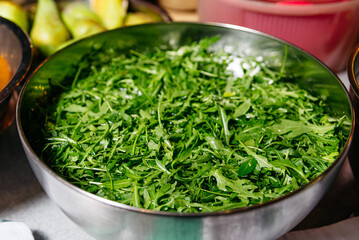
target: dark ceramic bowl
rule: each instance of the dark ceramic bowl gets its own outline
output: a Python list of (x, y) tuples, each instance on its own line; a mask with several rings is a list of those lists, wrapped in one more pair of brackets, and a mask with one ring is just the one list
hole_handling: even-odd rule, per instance
[[(355, 108), (356, 116), (355, 121), (359, 124), (359, 118), (358, 120), (359, 112), (359, 82), (358, 84), (359, 78), (359, 45), (357, 45), (352, 52), (349, 59), (347, 67), (347, 72), (350, 84), (350, 94), (353, 101), (353, 104)], [(353, 146), (350, 150), (349, 155), (349, 160), (353, 173), (359, 183), (359, 149), (358, 151), (359, 143), (359, 133), (357, 130), (353, 136)]]
[[(254, 239), (276, 239), (288, 231), (305, 218), (321, 199), (331, 185), (347, 156), (355, 125), (353, 109), (349, 95), (344, 85), (324, 64), (305, 52), (283, 41), (249, 29), (226, 25), (170, 22), (140, 25), (113, 30), (84, 39), (56, 53), (45, 61), (31, 76), (23, 87), (18, 103), (17, 112), (17, 127), (24, 150), (35, 174), (47, 194), (63, 211), (72, 220), (96, 239), (143, 239), (152, 240), (179, 239), (207, 240)], [(213, 49), (225, 49), (235, 56), (245, 54), (249, 56), (275, 59), (280, 62), (287, 48), (287, 60), (296, 62), (286, 70), (295, 75), (299, 85), (316, 95), (325, 96), (334, 113), (347, 116), (351, 124), (351, 131), (343, 149), (333, 163), (322, 174), (300, 189), (273, 200), (252, 206), (225, 211), (206, 213), (184, 213), (162, 212), (133, 207), (106, 199), (83, 190), (71, 184), (51, 170), (40, 157), (42, 147), (39, 137), (43, 127), (46, 113), (45, 109), (51, 105), (54, 96), (59, 93), (59, 88), (50, 83), (56, 82), (58, 87), (75, 78), (68, 74), (74, 71), (74, 65), (81, 60), (83, 56), (92, 52), (94, 44), (107, 48), (116, 48), (122, 52), (133, 50), (140, 52), (164, 46), (178, 47), (203, 38), (221, 36), (220, 40), (214, 45)]]
[(4, 18), (0, 17), (0, 56), (3, 56), (9, 64), (12, 76), (9, 82), (2, 90), (0, 88), (0, 133), (10, 126), (15, 117), (15, 109), (18, 96), (18, 86), (24, 78), (30, 67), (32, 56), (32, 46), (28, 36), (23, 32), (21, 28), (14, 23)]

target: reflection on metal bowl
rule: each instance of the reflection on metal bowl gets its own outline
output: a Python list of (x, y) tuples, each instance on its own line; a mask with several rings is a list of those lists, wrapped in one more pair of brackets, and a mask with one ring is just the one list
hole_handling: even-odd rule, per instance
[(59, 82), (65, 80), (67, 71), (86, 54), (90, 52), (94, 44), (100, 44), (104, 47), (114, 47), (124, 52), (130, 49), (140, 52), (160, 46), (178, 46), (207, 37), (221, 36), (220, 40), (214, 45), (214, 49), (231, 49), (230, 53), (236, 55), (244, 53), (255, 57), (282, 56), (286, 48), (289, 60), (296, 61), (295, 68), (298, 70), (287, 69), (297, 76), (298, 84), (317, 94), (325, 94), (328, 102), (336, 114), (345, 114), (351, 121), (353, 118), (351, 100), (342, 82), (326, 67), (312, 56), (293, 46), (270, 36), (251, 30), (234, 26), (196, 23), (156, 23), (113, 30), (85, 39), (58, 52), (44, 62), (28, 80), (23, 88), (19, 98), (16, 118), (19, 135), (28, 159), (40, 183), (48, 195), (64, 212), (72, 220), (91, 235), (99, 239), (224, 239), (276, 239), (298, 224), (316, 205), (330, 186), (341, 167), (350, 146), (354, 123), (351, 124), (351, 133), (342, 151), (332, 165), (318, 177), (302, 188), (276, 199), (249, 207), (210, 213), (180, 213), (156, 211), (133, 207), (108, 200), (92, 194), (72, 185), (54, 172), (40, 158), (39, 143), (39, 133), (43, 126), (45, 115), (37, 106), (51, 102), (51, 85), (48, 80), (49, 76), (56, 77)]
[(15, 118), (15, 110), (18, 93), (17, 92), (17, 87), (24, 78), (30, 67), (32, 55), (32, 47), (28, 36), (14, 23), (4, 18), (0, 18), (0, 56), (4, 57), (8, 63), (10, 68), (11, 76), (10, 80), (4, 88), (0, 90), (0, 133), (9, 127)]

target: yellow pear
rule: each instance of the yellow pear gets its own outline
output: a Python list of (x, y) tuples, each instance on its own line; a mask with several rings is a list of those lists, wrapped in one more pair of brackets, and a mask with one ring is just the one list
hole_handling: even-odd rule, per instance
[(62, 18), (66, 26), (70, 31), (73, 38), (77, 39), (107, 30), (101, 23), (99, 18), (90, 8), (85, 2), (71, 2), (64, 6), (62, 13)]
[(148, 23), (156, 21), (156, 19), (155, 19), (151, 16), (150, 15), (143, 12), (130, 12), (132, 13), (128, 13), (126, 18), (124, 22), (124, 26), (136, 25), (141, 24)]
[(9, 20), (13, 22), (19, 26), (26, 32), (27, 32), (29, 27), (28, 18), (26, 11), (19, 5), (15, 3), (8, 1), (0, 1), (0, 16)]
[(128, 0), (90, 0), (90, 6), (93, 11), (99, 16), (101, 20), (103, 25), (108, 29), (114, 29), (122, 26), (127, 13), (128, 5)]
[(60, 45), (70, 38), (70, 34), (61, 19), (59, 13), (57, 6), (54, 0), (38, 0), (37, 8), (36, 10), (34, 22), (30, 34), (30, 36), (35, 46), (37, 46), (40, 52), (41, 53), (46, 56), (50, 55), (55, 52), (59, 45)]

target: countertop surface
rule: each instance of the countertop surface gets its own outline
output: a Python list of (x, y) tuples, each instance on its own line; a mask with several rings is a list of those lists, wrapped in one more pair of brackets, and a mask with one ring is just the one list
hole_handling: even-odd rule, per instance
[[(94, 239), (78, 227), (68, 218), (62, 212), (45, 194), (32, 171), (22, 148), (15, 123), (0, 136), (0, 221), (12, 221), (25, 223), (32, 231), (35, 240), (68, 240), (72, 239), (91, 240)], [(313, 211), (296, 227), (290, 232), (280, 239), (284, 240), (309, 239), (358, 239), (359, 233), (359, 202), (359, 188), (354, 178), (347, 160), (346, 160), (340, 173), (329, 191)], [(175, 20), (181, 21), (183, 20), (196, 21), (197, 18), (194, 12), (177, 12), (169, 9), (170, 16)], [(346, 74), (347, 73), (343, 72), (338, 75), (342, 80), (347, 88), (349, 85)], [(4, 239), (0, 235), (0, 240)]]

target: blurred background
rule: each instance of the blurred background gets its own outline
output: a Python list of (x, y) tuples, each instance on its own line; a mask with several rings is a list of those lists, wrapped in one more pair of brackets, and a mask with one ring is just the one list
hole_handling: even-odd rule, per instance
[[(140, 5), (144, 2), (150, 3), (152, 8), (160, 17), (155, 21), (198, 21), (228, 23), (246, 27), (272, 35), (288, 41), (312, 54), (323, 62), (345, 82), (349, 90), (346, 72), (350, 55), (359, 42), (359, 0), (275, 1), (265, 0), (261, 1), (249, 0), (148, 0), (140, 1), (132, 1), (132, 11), (144, 9)], [(55, 239), (51, 236), (63, 236), (56, 239), (91, 239), (66, 218), (46, 196), (34, 176), (25, 158), (14, 124), (10, 124), (8, 129), (0, 136), (0, 206), (0, 221), (9, 220), (24, 221), (30, 226), (36, 239)], [(350, 164), (346, 161), (333, 186), (323, 199), (310, 215), (291, 232), (282, 238), (285, 239), (314, 239), (319, 239), (318, 229), (332, 234), (334, 240), (337, 235), (332, 233), (334, 228), (338, 235), (348, 232), (354, 232), (359, 225), (358, 219), (359, 207), (359, 193)], [(58, 49), (41, 48), (39, 42), (33, 41), (35, 50), (32, 66), (33, 70), (47, 55)], [(27, 0), (13, 0), (13, 2), (29, 10), (34, 18), (34, 13), (30, 6), (38, 1)], [(31, 36), (32, 22), (26, 32)], [(74, 33), (66, 40), (73, 40)], [(4, 161), (11, 158), (13, 161)], [(354, 221), (347, 222), (349, 218)], [(62, 223), (59, 227), (58, 222)]]

